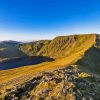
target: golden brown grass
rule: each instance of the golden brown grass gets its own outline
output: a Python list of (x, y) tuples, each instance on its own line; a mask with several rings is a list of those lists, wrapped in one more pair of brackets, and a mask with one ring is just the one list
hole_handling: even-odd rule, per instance
[(55, 69), (67, 66), (67, 65), (74, 64), (77, 60), (81, 59), (84, 54), (85, 51), (89, 49), (89, 48), (95, 44), (95, 42), (96, 36), (94, 35), (81, 35), (77, 38), (79, 38), (77, 42), (75, 43), (73, 47), (69, 48), (70, 54), (69, 52), (68, 56), (56, 59), (55, 61), (42, 63), (37, 65), (25, 66), (18, 68), (11, 69), (7, 70), (0, 71), (0, 84), (6, 83), (13, 80), (19, 79), (18, 81), (14, 83), (13, 81), (10, 85), (12, 84), (16, 84), (20, 82), (22, 82), (26, 80), (31, 74), (31, 76), (42, 71), (54, 70)]

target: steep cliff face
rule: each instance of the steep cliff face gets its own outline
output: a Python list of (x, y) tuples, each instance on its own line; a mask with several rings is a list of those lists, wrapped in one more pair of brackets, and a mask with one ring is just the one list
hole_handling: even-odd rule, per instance
[(78, 64), (80, 68), (86, 71), (93, 73), (100, 74), (100, 35), (96, 35), (96, 41), (94, 45), (85, 52), (83, 57), (79, 60), (78, 60), (77, 64)]
[(71, 53), (76, 52), (82, 49), (85, 49), (85, 46), (87, 49), (89, 45), (93, 45), (96, 37), (94, 34), (90, 34), (92, 35), (79, 35), (65, 36), (61, 36), (57, 37), (50, 41), (46, 40), (48, 41), (39, 41), (29, 44), (23, 44), (20, 46), (20, 50), (26, 54), (29, 55), (34, 56), (38, 56), (36, 55), (41, 56), (39, 55), (44, 56), (48, 56), (54, 58), (64, 57), (71, 54)]
[(19, 50), (26, 54), (27, 55), (31, 56), (35, 56), (38, 55), (39, 51), (43, 48), (45, 48), (45, 46), (50, 45), (48, 44), (52, 41), (48, 40), (39, 40), (41, 41), (30, 42), (32, 43), (27, 43), (19, 45)]
[(95, 48), (96, 46), (99, 50), (100, 48), (100, 35), (96, 35), (96, 41)]

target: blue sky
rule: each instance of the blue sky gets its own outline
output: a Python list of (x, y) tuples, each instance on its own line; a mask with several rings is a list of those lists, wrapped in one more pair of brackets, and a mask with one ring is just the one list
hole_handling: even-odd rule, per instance
[(62, 35), (78, 34), (85, 33), (83, 34), (90, 33), (100, 33), (100, 0), (0, 0), (0, 40), (9, 40), (28, 41), (40, 39), (51, 39), (55, 37), (55, 36)]

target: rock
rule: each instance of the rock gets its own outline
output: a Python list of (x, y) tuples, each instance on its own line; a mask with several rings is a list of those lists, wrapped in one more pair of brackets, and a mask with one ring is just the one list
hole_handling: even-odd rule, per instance
[(42, 90), (42, 93), (48, 93), (49, 92), (48, 89), (46, 89), (46, 88)]
[(75, 69), (71, 66), (69, 66), (65, 69), (69, 70), (68, 69), (72, 70)]
[(71, 93), (73, 93), (73, 88), (70, 88), (69, 91)]
[(84, 96), (82, 99), (83, 100), (87, 100)]
[(68, 76), (68, 81), (72, 81), (73, 80), (71, 76), (69, 78)]
[(63, 88), (62, 91), (65, 95), (67, 93), (67, 89), (65, 88)]
[(8, 95), (7, 94), (4, 98), (4, 100), (12, 100), (12, 96)]
[(91, 97), (89, 97), (89, 100), (95, 100)]
[(50, 95), (49, 100), (53, 100), (55, 99), (51, 96)]
[[(98, 92), (100, 85), (98, 88), (97, 85), (98, 85), (96, 82), (96, 86), (94, 82), (93, 83), (86, 78), (78, 77), (78, 73), (82, 73), (81, 72), (73, 68), (62, 68), (64, 69), (59, 69), (52, 72), (50, 71), (42, 73), (42, 77), (38, 76), (38, 75), (31, 80), (27, 81), (24, 83), (14, 87), (12, 90), (6, 90), (6, 93), (5, 100), (41, 100), (64, 100), (64, 98), (71, 98), (73, 100), (100, 100), (99, 94), (100, 92)], [(46, 85), (45, 86), (45, 82), (44, 84), (45, 80), (46, 81)], [(30, 93), (31, 95), (28, 94)], [(34, 98), (31, 98), (32, 97)]]

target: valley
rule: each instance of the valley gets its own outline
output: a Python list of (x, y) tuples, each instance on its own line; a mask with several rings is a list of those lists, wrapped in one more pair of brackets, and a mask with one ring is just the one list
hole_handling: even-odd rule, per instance
[[(84, 97), (87, 100), (90, 100), (91, 97), (94, 100), (100, 100), (99, 95), (100, 87), (99, 83), (100, 79), (100, 35), (92, 34), (86, 34), (81, 35), (61, 36), (55, 38), (52, 40), (43, 40), (27, 43), (23, 43), (13, 44), (15, 45), (10, 44), (5, 45), (5, 47), (1, 46), (0, 57), (1, 60), (0, 65), (0, 82), (1, 96), (3, 99), (6, 95), (5, 96), (5, 92), (8, 88), (8, 92), (11, 97), (12, 97), (11, 92), (13, 88), (17, 86), (23, 90), (19, 95), (15, 96), (18, 100), (28, 100), (26, 99), (33, 100), (85, 100)], [(71, 78), (71, 80), (66, 80), (65, 78), (67, 73), (71, 73), (70, 74), (66, 76)], [(57, 92), (53, 92), (56, 88)], [(76, 74), (73, 72), (76, 71)], [(87, 87), (86, 91), (85, 87)], [(94, 86), (91, 88), (89, 87)], [(92, 91), (95, 90), (95, 92)]]

